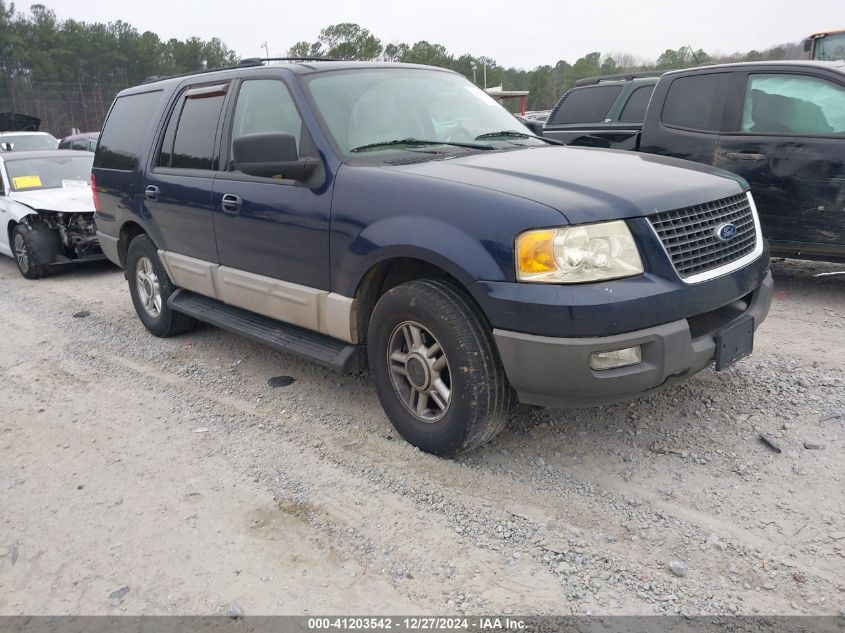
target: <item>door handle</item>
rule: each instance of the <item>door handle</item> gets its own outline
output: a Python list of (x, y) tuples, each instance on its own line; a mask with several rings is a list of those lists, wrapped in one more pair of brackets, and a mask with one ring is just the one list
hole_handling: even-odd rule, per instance
[(764, 154), (748, 152), (726, 152), (725, 157), (729, 160), (754, 161), (759, 161), (764, 160), (768, 157)]
[(146, 187), (144, 194), (148, 200), (157, 200), (159, 195), (160, 191), (158, 187), (154, 185), (150, 185)]
[(236, 214), (240, 213), (242, 206), (242, 200), (239, 196), (232, 194), (225, 194), (222, 196), (221, 205), (222, 209), (225, 213), (232, 214)]

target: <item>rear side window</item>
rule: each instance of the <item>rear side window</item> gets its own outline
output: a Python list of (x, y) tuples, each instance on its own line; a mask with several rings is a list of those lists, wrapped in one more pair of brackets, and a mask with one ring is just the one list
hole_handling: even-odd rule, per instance
[(610, 85), (606, 86), (596, 86), (574, 89), (567, 94), (558, 108), (554, 113), (550, 125), (580, 123), (601, 122), (605, 119), (609, 111), (622, 89), (621, 85)]
[(694, 130), (717, 131), (721, 128), (721, 120), (729, 76), (728, 72), (681, 77), (673, 81), (669, 89), (662, 112), (662, 121), (667, 125)]
[(645, 113), (651, 96), (654, 89), (654, 85), (642, 86), (634, 90), (629, 97), (619, 117), (620, 122), (642, 123), (645, 117)]
[(226, 85), (189, 90), (181, 97), (174, 108), (167, 126), (157, 164), (159, 166), (185, 169), (216, 170), (214, 146), (217, 129), (224, 100)]
[(140, 161), (140, 155), (144, 152), (149, 141), (149, 127), (162, 99), (162, 91), (150, 92), (119, 97), (115, 102), (102, 133), (99, 147), (94, 162), (94, 167), (130, 171), (136, 169)]

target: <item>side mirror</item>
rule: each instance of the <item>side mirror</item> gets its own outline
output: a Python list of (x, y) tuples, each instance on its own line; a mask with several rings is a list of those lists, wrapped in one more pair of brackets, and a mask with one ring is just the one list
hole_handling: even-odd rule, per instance
[(803, 41), (803, 48), (804, 52), (810, 52), (812, 47), (812, 41), (809, 37)]
[(295, 138), (291, 134), (271, 133), (245, 135), (233, 141), (233, 159), (236, 169), (246, 174), (260, 177), (304, 180), (315, 170), (319, 159), (311, 158), (299, 158)]
[(12, 151), (14, 147), (14, 144), (10, 142), (0, 142), (0, 151)]

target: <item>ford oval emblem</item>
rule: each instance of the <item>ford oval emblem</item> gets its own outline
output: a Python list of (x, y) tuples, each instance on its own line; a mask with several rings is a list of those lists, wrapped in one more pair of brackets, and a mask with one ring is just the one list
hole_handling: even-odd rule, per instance
[(724, 242), (730, 241), (732, 239), (737, 235), (737, 227), (732, 223), (726, 223), (716, 227), (715, 234), (718, 239)]

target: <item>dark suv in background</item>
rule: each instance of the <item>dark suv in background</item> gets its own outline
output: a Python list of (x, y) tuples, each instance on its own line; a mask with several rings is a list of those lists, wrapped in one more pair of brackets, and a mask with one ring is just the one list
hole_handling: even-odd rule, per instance
[(534, 137), (487, 94), (456, 73), (424, 66), (311, 61), (267, 66), (257, 59), (240, 67), (156, 81), (120, 92), (111, 108), (98, 145), (93, 172), (99, 237), (106, 256), (123, 267), (140, 321), (156, 336), (174, 336), (203, 320), (341, 371), (371, 370), (383, 409), (402, 437), (425, 450), (445, 455), (479, 446), (500, 431), (515, 400), (538, 405), (584, 406), (618, 401), (682, 380), (713, 363), (721, 370), (752, 351), (754, 331), (768, 313), (772, 285), (767, 252), (747, 183), (727, 173), (670, 158), (556, 146)]
[(542, 135), (568, 144), (628, 150), (637, 150), (639, 137), (648, 104), (660, 73), (645, 73), (606, 76), (582, 79), (559, 99), (545, 123)]

